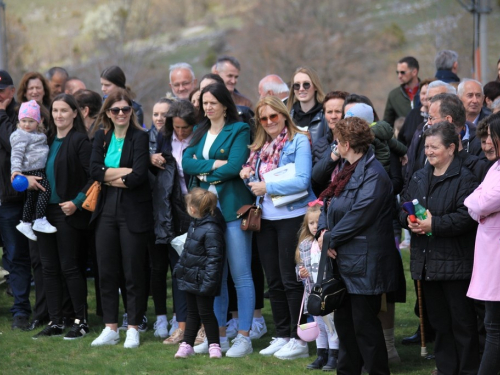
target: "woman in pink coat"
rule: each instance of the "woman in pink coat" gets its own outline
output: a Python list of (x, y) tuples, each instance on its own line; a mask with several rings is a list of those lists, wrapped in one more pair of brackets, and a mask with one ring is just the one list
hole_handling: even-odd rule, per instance
[(488, 124), (488, 136), (483, 148), (485, 154), (490, 161), (496, 161), (491, 167), (482, 183), (464, 202), (468, 209), (470, 216), (479, 223), (475, 246), (473, 273), (467, 296), (477, 300), (485, 301), (485, 316), (484, 323), (486, 331), (486, 343), (478, 375), (497, 374), (500, 370), (500, 159), (500, 112), (485, 119)]

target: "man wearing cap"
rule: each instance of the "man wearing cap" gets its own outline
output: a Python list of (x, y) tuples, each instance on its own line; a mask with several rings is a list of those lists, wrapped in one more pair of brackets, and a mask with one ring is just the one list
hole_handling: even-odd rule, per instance
[(16, 104), (14, 97), (15, 89), (12, 78), (6, 70), (0, 70), (0, 235), (3, 241), (3, 266), (10, 273), (9, 282), (14, 298), (14, 303), (10, 310), (13, 316), (12, 329), (24, 329), (28, 327), (31, 308), (29, 298), (31, 275), (29, 249), (27, 238), (17, 230), (16, 226), (22, 218), (23, 204), (23, 196), (14, 190), (10, 182), (11, 168), (11, 153), (10, 136), (16, 130), (17, 114), (15, 110)]

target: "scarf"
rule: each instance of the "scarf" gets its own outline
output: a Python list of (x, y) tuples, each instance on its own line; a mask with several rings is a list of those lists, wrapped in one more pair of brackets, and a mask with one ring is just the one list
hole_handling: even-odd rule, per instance
[(352, 176), (358, 164), (360, 159), (350, 165), (347, 161), (341, 171), (335, 176), (333, 180), (327, 188), (320, 194), (319, 198), (320, 200), (329, 199), (332, 197), (338, 197), (342, 192)]
[(277, 168), (279, 164), (280, 156), (282, 150), (285, 144), (288, 140), (287, 127), (285, 126), (281, 132), (276, 138), (271, 141), (267, 141), (260, 150), (252, 151), (247, 162), (243, 167), (250, 166), (256, 173), (255, 169), (257, 161), (259, 157), (262, 162), (258, 172), (262, 180), (262, 175), (272, 170)]
[(294, 122), (300, 127), (308, 127), (313, 119), (316, 115), (322, 108), (322, 104), (317, 102), (316, 103), (313, 108), (312, 108), (306, 113), (301, 109), (300, 102), (298, 101), (294, 103), (293, 108), (294, 113), (293, 118)]

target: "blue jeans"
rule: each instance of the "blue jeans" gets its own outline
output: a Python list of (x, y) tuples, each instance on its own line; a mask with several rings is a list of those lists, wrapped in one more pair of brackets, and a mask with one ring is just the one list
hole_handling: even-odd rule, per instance
[(479, 370), (478, 375), (497, 374), (500, 370), (500, 302), (496, 301), (485, 301), (485, 316), (484, 323), (486, 331), (486, 341), (485, 348)]
[(251, 328), (255, 303), (255, 291), (252, 276), (251, 267), (252, 249), (251, 245), (252, 237), (252, 232), (248, 231), (242, 231), (240, 228), (241, 220), (237, 220), (226, 223), (227, 227), (225, 234), (226, 250), (227, 261), (224, 266), (222, 281), (221, 294), (215, 298), (214, 305), (215, 314), (220, 328), (227, 324), (227, 313), (229, 300), (227, 284), (228, 264), (234, 282), (238, 300), (239, 325), (238, 330), (245, 331), (249, 331)]
[(19, 202), (11, 203), (2, 203), (0, 206), (0, 234), (4, 244), (3, 249), (4, 255), (3, 260), (7, 263), (3, 266), (10, 272), (9, 279), (10, 284), (14, 297), (14, 304), (10, 310), (13, 316), (29, 316), (31, 313), (31, 307), (29, 299), (31, 276), (31, 271), (28, 239), (16, 229), (16, 225), (20, 222), (23, 210), (23, 203)]

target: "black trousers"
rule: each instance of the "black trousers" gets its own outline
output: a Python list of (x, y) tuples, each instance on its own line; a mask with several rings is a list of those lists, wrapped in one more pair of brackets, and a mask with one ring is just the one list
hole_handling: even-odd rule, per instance
[(484, 324), (486, 331), (486, 343), (478, 375), (498, 374), (500, 371), (500, 302), (496, 301), (485, 301), (485, 317)]
[[(167, 315), (166, 301), (167, 297), (167, 276), (168, 268), (172, 272), (179, 259), (179, 255), (172, 246), (165, 244), (154, 244), (149, 246), (149, 253), (151, 268), (151, 288), (155, 309), (155, 315)], [(176, 314), (176, 320), (179, 322), (186, 322), (187, 310), (185, 292), (178, 289), (177, 279), (172, 277), (173, 310)]]
[(119, 199), (120, 194), (117, 188), (106, 188), (105, 207), (97, 220), (96, 233), (96, 250), (100, 282), (101, 301), (103, 310), (103, 320), (105, 324), (114, 324), (118, 322), (119, 304), (119, 293), (121, 274), (122, 272), (125, 281), (125, 285), (121, 292), (127, 295), (126, 309), (129, 325), (138, 325), (142, 322), (147, 298), (147, 278), (144, 271), (146, 266), (148, 233), (134, 233), (129, 231)]
[(70, 298), (73, 306), (75, 319), (84, 320), (87, 318), (86, 309), (87, 287), (85, 278), (81, 271), (82, 268), (80, 264), (81, 257), (80, 253), (82, 240), (85, 232), (71, 226), (65, 221), (66, 216), (57, 204), (49, 204), (47, 208), (47, 218), (51, 224), (57, 228), (57, 232), (48, 234), (46, 233), (36, 232), (38, 245), (42, 267), (45, 293), (50, 320), (55, 324), (61, 324), (63, 316), (63, 306), (64, 286), (60, 279), (63, 277), (68, 289)]
[[(262, 309), (264, 306), (264, 290), (265, 286), (264, 273), (260, 260), (258, 250), (256, 236), (256, 232), (254, 232), (252, 238), (252, 256), (251, 265), (252, 277), (254, 282), (255, 296), (255, 310)], [(237, 302), (237, 295), (235, 287), (229, 269), (228, 278), (228, 287), (229, 305), (228, 312), (238, 311)]]
[(256, 236), (260, 259), (268, 282), (270, 301), (277, 337), (288, 338), (286, 337), (297, 338), (297, 326), (303, 294), (303, 284), (298, 281), (295, 269), (295, 253), (297, 245), (297, 235), (303, 220), (303, 216), (280, 220), (261, 220), (261, 231)]
[(381, 295), (365, 295), (347, 294), (343, 306), (334, 312), (334, 321), (340, 341), (337, 374), (349, 375), (361, 373), (363, 365), (370, 375), (386, 375), (390, 374), (388, 363), (388, 357), (381, 323), (377, 316), (380, 310), (381, 304)]
[(477, 374), (479, 366), (479, 348), (477, 324), (477, 319), (473, 301), (465, 296), (471, 280), (459, 280), (455, 281), (423, 281), (422, 285), (427, 304), (427, 309), (429, 320), (436, 332), (436, 338), (434, 349), (438, 374), (447, 375), (456, 375)]
[(38, 246), (38, 242), (33, 241), (29, 241), (30, 257), (33, 276), (35, 284), (35, 303), (33, 306), (33, 320), (47, 321), (49, 317), (47, 303), (46, 299), (43, 278), (43, 273), (39, 250)]
[(203, 324), (209, 345), (214, 344), (220, 344), (219, 339), (219, 330), (218, 323), (214, 311), (214, 296), (199, 296), (185, 291), (187, 308), (186, 331), (185, 329), (184, 340), (189, 345), (194, 346), (194, 344), (200, 324)]

